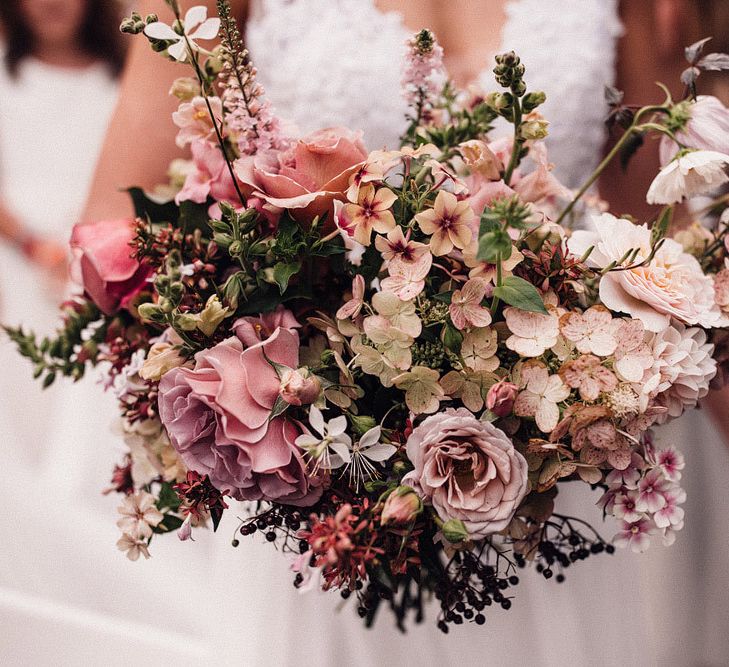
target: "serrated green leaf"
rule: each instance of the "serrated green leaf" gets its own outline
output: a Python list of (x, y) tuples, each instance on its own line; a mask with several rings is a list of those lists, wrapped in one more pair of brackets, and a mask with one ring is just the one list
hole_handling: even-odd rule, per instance
[(526, 311), (544, 314), (548, 314), (541, 296), (536, 287), (527, 281), (519, 277), (511, 275), (504, 278), (502, 285), (494, 288), (493, 295), (510, 305)]
[(297, 261), (298, 262), (278, 262), (273, 269), (273, 277), (279, 288), (280, 294), (283, 295), (287, 289), (290, 279), (301, 270), (301, 263)]
[(282, 415), (287, 409), (290, 405), (280, 396), (278, 396), (275, 402), (268, 419), (270, 421)]

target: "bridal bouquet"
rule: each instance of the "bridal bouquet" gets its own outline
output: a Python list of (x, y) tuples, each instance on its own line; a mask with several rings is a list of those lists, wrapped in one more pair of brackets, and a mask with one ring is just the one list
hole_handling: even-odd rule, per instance
[[(152, 193), (129, 189), (138, 217), (77, 226), (70, 241), (83, 294), (63, 305), (64, 323), (55, 338), (40, 340), (21, 330), (7, 329), (48, 386), (58, 374), (80, 379), (89, 364), (102, 368), (105, 386), (119, 398), (120, 430), (129, 452), (113, 473), (112, 490), (121, 494), (119, 548), (133, 560), (148, 556), (153, 537), (172, 532), (185, 542), (232, 510), (241, 517), (234, 538), (259, 534), (291, 559), (295, 587), (318, 584), (355, 600), (359, 615), (371, 624), (380, 605), (391, 608), (401, 628), (410, 614), (420, 621), (429, 598), (440, 604), (439, 628), (468, 621), (483, 624), (487, 606), (510, 607), (518, 570), (532, 563), (545, 578), (560, 581), (571, 564), (624, 545), (643, 552), (654, 536), (669, 545), (683, 524), (682, 454), (656, 443), (650, 429), (694, 407), (729, 369), (729, 211), (726, 197), (703, 200), (696, 223), (668, 237), (676, 204), (715, 191), (729, 180), (729, 111), (714, 98), (695, 95), (696, 79), (704, 69), (726, 67), (726, 55), (703, 55), (704, 41), (687, 49), (686, 98), (640, 108), (623, 105), (618, 91), (610, 90), (611, 123), (625, 130), (614, 149), (577, 193), (555, 178), (543, 142), (549, 126), (538, 110), (546, 96), (527, 87), (524, 65), (513, 52), (496, 57), (496, 92), (458, 91), (443, 77), (442, 49), (427, 29), (410, 40), (402, 85), (411, 110), (400, 147), (369, 151), (354, 128), (328, 128), (300, 137), (273, 113), (224, 0), (215, 19), (196, 6), (182, 16), (176, 0), (167, 0), (176, 17), (171, 25), (133, 13), (121, 30), (146, 36), (154, 50), (191, 68), (192, 76), (171, 84), (181, 106), (173, 116), (179, 148), (190, 147), (192, 159), (172, 162), (169, 183)], [(648, 135), (658, 135), (664, 164), (646, 196), (664, 207), (647, 224), (610, 214), (605, 204), (586, 192), (612, 157), (632, 151)], [(566, 483), (590, 485), (603, 512), (617, 520), (617, 535), (606, 541), (583, 519), (561, 513), (559, 491)]]

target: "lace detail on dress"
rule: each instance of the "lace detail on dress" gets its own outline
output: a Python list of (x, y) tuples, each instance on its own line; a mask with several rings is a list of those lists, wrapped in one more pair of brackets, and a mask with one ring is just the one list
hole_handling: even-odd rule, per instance
[(339, 125), (363, 129), (367, 148), (396, 147), (405, 123), (406, 106), (400, 88), (401, 64), (405, 51), (404, 41), (411, 35), (397, 13), (381, 13), (371, 0), (263, 0), (255, 6), (247, 28), (247, 43), (258, 69), (258, 75), (277, 113), (283, 118), (293, 120), (304, 134), (322, 127)]
[[(394, 147), (405, 126), (406, 106), (401, 94), (400, 83), (404, 43), (411, 33), (397, 12), (381, 13), (373, 0), (257, 0), (247, 27), (247, 40), (258, 69), (258, 75), (280, 117), (294, 121), (303, 133), (338, 124), (363, 129), (368, 148)], [(617, 0), (514, 0), (507, 6), (507, 22), (503, 30), (502, 49), (515, 49), (526, 65), (529, 88), (544, 90), (547, 95), (544, 111), (551, 123), (548, 141), (550, 159), (559, 165), (556, 172), (569, 186), (576, 186), (597, 163), (605, 137), (603, 87), (614, 79), (615, 42), (621, 30), (617, 15)], [(495, 88), (489, 61), (478, 81), (487, 91)]]
[[(526, 67), (525, 79), (530, 90), (543, 90), (548, 97), (541, 110), (550, 122), (549, 135), (546, 140), (550, 161), (556, 163), (555, 174), (569, 187), (579, 186), (598, 163), (606, 136), (605, 120), (607, 108), (604, 98), (604, 86), (614, 83), (615, 70), (616, 42), (622, 31), (618, 16), (617, 0), (520, 0), (507, 6), (507, 19), (502, 38), (502, 50), (515, 50)], [(487, 90), (494, 88), (490, 69), (482, 74), (479, 81)]]

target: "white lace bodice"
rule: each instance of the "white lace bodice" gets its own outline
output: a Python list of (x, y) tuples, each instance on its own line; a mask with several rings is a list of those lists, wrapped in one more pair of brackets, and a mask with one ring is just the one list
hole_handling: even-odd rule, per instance
[[(400, 93), (401, 66), (404, 43), (411, 33), (397, 12), (381, 12), (372, 0), (257, 0), (247, 26), (247, 42), (258, 68), (260, 79), (279, 115), (296, 123), (302, 133), (333, 124), (363, 129), (368, 148), (393, 147), (404, 128), (405, 106)], [(615, 44), (621, 28), (617, 16), (617, 0), (512, 0), (507, 7), (507, 21), (502, 34), (502, 50), (514, 49), (528, 68), (526, 77), (530, 90), (545, 90), (548, 99), (542, 110), (551, 123), (549, 140), (550, 160), (558, 164), (556, 172), (568, 185), (575, 186), (595, 165), (605, 138), (603, 89), (614, 77)], [(478, 81), (488, 91), (496, 87), (491, 75), (492, 63), (487, 63)]]

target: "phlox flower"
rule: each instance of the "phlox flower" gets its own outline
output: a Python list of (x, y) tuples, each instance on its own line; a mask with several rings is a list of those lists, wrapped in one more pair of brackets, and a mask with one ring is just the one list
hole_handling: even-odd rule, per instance
[(468, 327), (487, 327), (491, 322), (491, 315), (489, 309), (482, 306), (481, 303), (485, 297), (488, 283), (480, 278), (472, 278), (467, 281), (462, 289), (454, 290), (449, 307), (449, 313), (454, 326), (460, 331)]
[(156, 507), (156, 498), (151, 494), (144, 491), (140, 491), (124, 498), (118, 509), (121, 518), (117, 521), (117, 525), (123, 532), (135, 537), (148, 538), (152, 536), (153, 530), (165, 517)]
[(657, 452), (656, 457), (656, 461), (666, 479), (672, 482), (677, 482), (681, 479), (682, 471), (685, 466), (684, 456), (681, 453), (672, 447), (668, 447)]
[(416, 214), (415, 219), (424, 233), (431, 236), (430, 245), (433, 254), (437, 256), (447, 255), (455, 247), (463, 250), (471, 242), (472, 234), (469, 225), (475, 216), (468, 203), (463, 201), (459, 202), (454, 194), (440, 189), (433, 208)]
[(151, 558), (146, 540), (134, 536), (124, 532), (121, 537), (116, 543), (119, 550), (125, 552), (128, 559), (132, 561), (137, 561), (141, 554), (146, 559)]
[(635, 522), (640, 520), (643, 515), (640, 511), (636, 510), (637, 491), (633, 490), (628, 490), (623, 493), (616, 493), (612, 506), (612, 515), (627, 522)]
[(670, 528), (679, 529), (683, 527), (684, 515), (684, 510), (678, 505), (686, 501), (686, 492), (678, 486), (667, 490), (662, 493), (666, 504), (652, 515), (657, 527), (663, 529)]
[(468, 189), (466, 184), (454, 174), (450, 172), (444, 164), (435, 159), (430, 159), (424, 162), (424, 168), (430, 169), (432, 176), (436, 183), (443, 182), (448, 182), (453, 193), (460, 194), (467, 192)]
[(439, 373), (435, 370), (422, 366), (414, 366), (409, 371), (398, 376), (394, 380), (394, 384), (400, 389), (405, 391), (405, 403), (414, 414), (431, 414), (437, 412), (441, 401), (445, 395), (444, 391), (439, 382)]
[(642, 518), (635, 522), (631, 522), (625, 521), (621, 522), (621, 529), (616, 535), (613, 540), (615, 545), (621, 547), (630, 547), (633, 552), (638, 553), (643, 553), (650, 547), (650, 535), (655, 533), (655, 526), (652, 521), (646, 518)]
[(547, 350), (557, 344), (559, 335), (559, 319), (554, 313), (544, 314), (525, 311), (514, 307), (509, 307), (504, 310), (504, 315), (508, 329), (512, 334), (505, 342), (507, 348), (524, 357), (539, 357)]
[(401, 227), (397, 226), (385, 235), (387, 236), (377, 235), (375, 239), (375, 247), (380, 253), (384, 262), (388, 263), (397, 262), (402, 262), (406, 264), (415, 264), (426, 254), (430, 254), (428, 247), (424, 244), (410, 239), (410, 230), (404, 235)]
[(729, 155), (714, 151), (698, 150), (693, 150), (686, 152), (680, 153), (660, 171), (651, 184), (647, 193), (646, 199), (649, 204), (672, 204), (681, 202), (685, 199), (710, 192), (729, 181), (729, 177), (726, 173), (726, 169), (729, 164)]
[(211, 40), (217, 38), (220, 27), (220, 18), (207, 18), (207, 8), (203, 6), (194, 6), (187, 11), (183, 23), (184, 36), (179, 34), (170, 26), (162, 22), (157, 21), (147, 25), (143, 31), (146, 36), (154, 39), (175, 42), (166, 49), (169, 55), (182, 63), (188, 59), (188, 43), (193, 50), (198, 50), (197, 40)]
[(668, 483), (663, 477), (659, 469), (653, 469), (648, 472), (639, 483), (638, 488), (638, 494), (636, 502), (636, 508), (640, 511), (654, 513), (666, 506), (666, 500), (663, 493), (668, 490)]
[(548, 369), (539, 362), (523, 369), (522, 374), (522, 381), (525, 385), (525, 389), (518, 394), (514, 407), (514, 413), (519, 416), (534, 418), (538, 428), (545, 433), (551, 432), (558, 425), (560, 413), (558, 403), (567, 399), (570, 393), (569, 387), (565, 385), (559, 375), (550, 375)]
[(610, 312), (603, 306), (597, 305), (589, 308), (583, 313), (572, 311), (560, 317), (560, 331), (565, 338), (575, 344), (576, 349), (583, 354), (591, 353), (601, 357), (608, 357), (614, 352), (618, 342), (615, 334), (616, 326), (613, 322), (613, 318)]
[(350, 233), (358, 243), (366, 246), (370, 245), (372, 231), (374, 230), (380, 233), (386, 233), (392, 230), (396, 225), (395, 219), (390, 209), (398, 196), (388, 188), (384, 187), (376, 189), (374, 185), (367, 184), (360, 189), (357, 203), (347, 203), (342, 208), (340, 218), (340, 226)]

